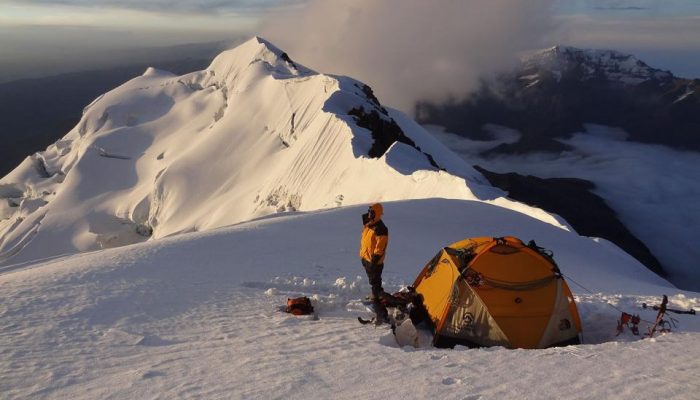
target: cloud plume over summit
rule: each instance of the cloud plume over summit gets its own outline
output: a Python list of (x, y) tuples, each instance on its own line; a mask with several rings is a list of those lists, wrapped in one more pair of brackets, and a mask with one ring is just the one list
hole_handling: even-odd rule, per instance
[(556, 30), (552, 12), (553, 0), (536, 0), (524, 2), (505, 0), (478, 1), (474, 0), (441, 0), (437, 1), (411, 0), (310, 0), (302, 7), (271, 11), (264, 19), (261, 30), (263, 35), (290, 53), (292, 57), (320, 71), (353, 76), (371, 85), (383, 102), (411, 113), (415, 101), (419, 99), (439, 100), (449, 96), (460, 96), (474, 89), (481, 75), (497, 69), (508, 67), (516, 54), (522, 51), (549, 45), (548, 37)]

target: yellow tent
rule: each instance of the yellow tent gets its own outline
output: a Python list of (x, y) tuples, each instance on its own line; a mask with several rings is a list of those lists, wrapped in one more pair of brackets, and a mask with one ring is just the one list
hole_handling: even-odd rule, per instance
[(434, 329), (434, 344), (438, 347), (451, 347), (457, 344), (471, 346), (502, 346), (510, 348), (542, 348), (580, 343), (581, 323), (573, 296), (550, 253), (530, 242), (528, 246), (515, 237), (493, 238), (487, 236), (462, 240), (442, 249), (423, 269), (413, 285)]

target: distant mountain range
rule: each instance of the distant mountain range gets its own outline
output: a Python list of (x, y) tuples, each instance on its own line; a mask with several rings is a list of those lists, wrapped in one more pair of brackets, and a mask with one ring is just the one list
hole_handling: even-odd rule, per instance
[[(587, 50), (556, 45), (523, 57), (516, 68), (482, 80), (479, 90), (463, 99), (439, 103), (421, 102), (416, 105), (416, 117), (420, 123), (444, 127), (446, 131), (465, 138), (464, 145), (451, 135), (456, 149), (478, 142), (480, 150), (471, 153), (483, 167), (491, 164), (491, 170), (479, 169), (493, 185), (507, 191), (511, 198), (562, 216), (581, 234), (610, 240), (634, 256), (655, 272), (669, 276), (679, 287), (698, 287), (694, 271), (695, 247), (672, 221), (683, 220), (694, 225), (697, 220), (693, 205), (695, 190), (684, 182), (694, 182), (692, 165), (679, 172), (666, 164), (670, 158), (661, 154), (662, 150), (643, 149), (638, 143), (657, 144), (692, 153), (700, 151), (700, 80), (679, 78), (668, 71), (653, 68), (632, 55), (610, 50)], [(609, 162), (606, 179), (600, 172), (603, 167), (587, 164), (584, 160), (591, 155), (579, 147), (583, 141), (598, 135), (613, 135), (605, 138), (626, 147), (622, 151), (628, 158), (633, 150), (661, 156), (656, 160), (648, 159), (655, 167), (630, 171), (615, 169), (636, 164)], [(638, 199), (621, 195), (611, 185), (626, 185), (624, 178), (667, 200), (655, 210), (651, 201), (644, 199), (655, 194), (640, 192)], [(567, 168), (567, 172), (543, 171), (541, 166), (528, 165), (558, 158), (571, 161), (582, 160), (576, 168)], [(666, 250), (668, 243), (683, 243), (685, 256)], [(498, 131), (519, 132), (508, 140), (498, 137)], [(646, 218), (629, 212), (629, 209), (646, 212)], [(663, 234), (666, 245), (660, 245), (661, 239), (648, 232)], [(666, 176), (684, 171), (689, 171), (685, 176)], [(556, 162), (542, 163), (556, 169)], [(689, 153), (683, 160), (693, 159)]]
[(448, 131), (474, 139), (489, 139), (489, 134), (484, 128), (484, 124), (498, 124), (519, 130), (523, 136), (517, 143), (503, 144), (489, 151), (499, 153), (526, 153), (532, 151), (560, 151), (568, 147), (555, 139), (583, 130), (583, 123), (593, 123), (623, 128), (629, 135), (629, 140), (667, 145), (679, 149), (700, 151), (700, 81), (676, 77), (669, 72), (653, 68), (633, 56), (610, 50), (584, 50), (571, 47), (557, 46), (524, 57), (516, 69), (483, 81), (478, 91), (462, 100), (453, 100), (443, 103), (419, 102), (416, 106), (416, 117), (420, 123), (444, 126)]

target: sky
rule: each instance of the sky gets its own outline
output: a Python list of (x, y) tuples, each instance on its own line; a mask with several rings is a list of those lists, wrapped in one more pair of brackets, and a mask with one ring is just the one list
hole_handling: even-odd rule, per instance
[[(478, 73), (505, 66), (518, 52), (559, 44), (591, 48), (612, 48), (633, 53), (653, 66), (670, 70), (680, 76), (700, 77), (700, 0), (531, 0), (527, 1), (443, 0), (429, 2), (420, 0), (0, 0), (0, 73), (5, 79), (47, 75), (129, 61), (129, 49), (215, 41), (234, 41), (240, 37), (262, 34), (282, 47), (301, 62), (325, 72), (355, 74), (357, 78), (371, 82), (370, 70), (396, 70), (394, 66), (415, 63), (417, 54), (439, 60), (429, 65), (417, 65), (415, 69), (424, 76), (426, 68), (450, 78), (444, 82), (465, 81), (453, 90), (468, 91)], [(415, 74), (408, 73), (404, 79), (392, 78), (386, 85), (401, 85), (416, 81)], [(375, 79), (385, 83), (388, 72)], [(352, 37), (359, 37), (352, 46), (348, 44)], [(398, 104), (398, 96), (390, 96)]]
[(630, 52), (654, 67), (671, 70), (675, 75), (691, 78), (700, 78), (700, 1), (696, 0), (559, 0), (555, 7), (555, 19), (561, 24), (562, 34), (567, 44), (580, 47), (593, 48), (608, 48)]
[(260, 30), (265, 37), (275, 43), (301, 62), (316, 70), (351, 76), (369, 84), (382, 102), (411, 114), (416, 100), (430, 100), (439, 101), (450, 96), (459, 97), (477, 87), (481, 76), (489, 71), (508, 67), (513, 63), (515, 54), (533, 48), (549, 47), (551, 42), (548, 38), (557, 28), (552, 16), (552, 0), (532, 0), (516, 2), (509, 0), (476, 1), (472, 0), (445, 0), (438, 2), (419, 0), (308, 0), (308, 7), (303, 9), (272, 10), (263, 18)]

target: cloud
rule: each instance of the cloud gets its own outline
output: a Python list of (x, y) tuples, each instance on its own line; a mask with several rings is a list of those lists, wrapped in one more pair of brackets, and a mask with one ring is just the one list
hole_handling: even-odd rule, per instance
[(584, 15), (568, 15), (555, 17), (566, 29), (569, 41), (573, 46), (621, 49), (645, 49), (686, 50), (691, 49), (700, 50), (700, 16), (683, 16), (659, 18), (653, 17), (623, 18), (603, 18)]
[(635, 11), (646, 10), (650, 9), (648, 7), (632, 6), (598, 6), (593, 8), (596, 10), (602, 10), (621, 11)]
[(648, 0), (580, 0), (576, 2), (572, 2), (565, 0), (560, 0), (563, 2), (569, 2), (568, 6), (582, 9), (603, 10), (623, 11), (626, 10), (645, 10), (649, 9), (651, 5)]
[(695, 0), (666, 0), (662, 1), (654, 0), (578, 0), (574, 1), (568, 0), (558, 0), (556, 7), (565, 14), (590, 14), (603, 17), (615, 14), (619, 16), (625, 15), (630, 16), (638, 16), (642, 15), (659, 17), (662, 16), (681, 16), (696, 15), (700, 10), (700, 4)]
[(214, 14), (259, 14), (269, 9), (294, 7), (306, 0), (183, 0), (57, 0), (11, 0), (7, 2), (30, 6), (63, 6), (87, 8), (106, 8), (165, 13), (191, 13)]
[(475, 89), (482, 74), (510, 66), (516, 54), (524, 50), (548, 46), (551, 42), (545, 39), (555, 30), (554, 21), (551, 16), (553, 0), (538, 0), (515, 2), (508, 0), (492, 0), (487, 2), (474, 0), (311, 0), (303, 7), (272, 11), (263, 18), (261, 34), (285, 50), (298, 61), (322, 72), (348, 75), (361, 80), (373, 87), (381, 101), (408, 112), (412, 112), (414, 101), (421, 99), (441, 100), (450, 95), (459, 96)]
[(468, 163), (481, 165), (490, 170), (502, 173), (515, 172), (546, 178), (580, 178), (592, 181), (597, 185), (596, 193), (605, 199), (632, 233), (645, 243), (660, 260), (677, 284), (687, 287), (700, 288), (700, 278), (697, 273), (697, 261), (700, 256), (700, 249), (693, 240), (700, 225), (700, 188), (697, 184), (697, 178), (700, 174), (700, 153), (675, 150), (664, 146), (624, 141), (618, 129), (595, 125), (586, 125), (586, 133), (578, 133), (563, 142), (572, 146), (575, 150), (559, 154), (545, 153), (532, 153), (522, 156), (506, 155), (484, 158), (478, 154), (488, 144), (491, 148), (500, 142), (506, 142), (513, 137), (512, 131), (505, 131), (501, 138), (487, 143), (468, 140), (439, 130), (433, 130), (434, 135), (448, 146), (458, 152)]

